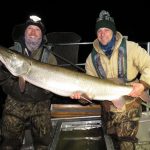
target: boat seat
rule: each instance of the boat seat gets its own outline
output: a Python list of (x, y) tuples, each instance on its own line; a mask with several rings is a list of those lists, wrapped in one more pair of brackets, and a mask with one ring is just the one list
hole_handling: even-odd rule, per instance
[(73, 69), (77, 69), (69, 64), (71, 63), (75, 65), (78, 63), (78, 59), (79, 45), (74, 43), (79, 43), (81, 41), (81, 37), (77, 34), (74, 32), (52, 32), (47, 34), (47, 40), (52, 46), (52, 53), (57, 54), (55, 55), (58, 63), (58, 65)]

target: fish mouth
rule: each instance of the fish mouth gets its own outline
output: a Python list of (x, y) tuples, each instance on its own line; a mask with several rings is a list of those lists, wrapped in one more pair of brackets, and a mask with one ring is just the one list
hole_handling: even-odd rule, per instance
[(12, 51), (8, 50), (2, 50), (1, 52), (0, 50), (0, 55), (1, 59), (0, 59), (4, 64), (9, 63), (10, 63), (10, 59), (11, 60), (14, 53)]

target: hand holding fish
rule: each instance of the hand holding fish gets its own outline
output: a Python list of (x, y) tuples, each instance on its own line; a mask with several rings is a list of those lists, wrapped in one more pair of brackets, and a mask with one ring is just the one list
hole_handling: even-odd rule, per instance
[(141, 96), (144, 91), (145, 87), (142, 83), (131, 83), (132, 87), (133, 85), (133, 89), (129, 94), (129, 96), (134, 97), (140, 97), (140, 94)]
[(87, 95), (83, 94), (82, 93), (78, 91), (79, 92), (74, 92), (70, 97), (71, 99), (75, 99), (79, 100), (82, 104), (88, 104), (88, 103), (92, 104), (91, 100)]
[(70, 97), (72, 99), (81, 99), (81, 92), (77, 92), (73, 93)]
[[(147, 98), (147, 95), (145, 91), (144, 92), (145, 88), (144, 84), (135, 82), (130, 84), (131, 85), (133, 89), (132, 90), (128, 95), (128, 96), (135, 97), (140, 97), (143, 101), (148, 102), (149, 100), (149, 98)], [(73, 93), (70, 97), (72, 99), (83, 99), (87, 100), (89, 98), (84, 98), (84, 95), (83, 97), (81, 92), (77, 92)], [(119, 101), (114, 102), (116, 101), (114, 99), (113, 103), (117, 103), (116, 104), (117, 107)], [(118, 107), (119, 109), (119, 106)]]
[(128, 96), (135, 97), (140, 97), (143, 101), (148, 102), (150, 102), (150, 99), (146, 91), (145, 90), (146, 88), (143, 83), (139, 83), (133, 82), (135, 83), (131, 83), (131, 84), (133, 88), (133, 89), (129, 94)]

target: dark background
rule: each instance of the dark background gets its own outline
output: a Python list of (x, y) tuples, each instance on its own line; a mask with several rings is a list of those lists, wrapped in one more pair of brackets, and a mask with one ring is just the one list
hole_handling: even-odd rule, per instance
[[(99, 15), (99, 12), (104, 9), (108, 11), (114, 19), (116, 24), (117, 30), (124, 35), (128, 36), (128, 39), (136, 42), (143, 43), (150, 41), (150, 6), (144, 0), (142, 1), (138, 0), (138, 2), (123, 0), (115, 2), (116, 1), (108, 1), (104, 0), (104, 1), (99, 0), (93, 1), (89, 0), (80, 1), (73, 0), (67, 1), (62, 0), (57, 1), (57, 0), (52, 1), (48, 0), (47, 1), (43, 0), (39, 0), (33, 1), (34, 0), (26, 1), (22, 0), (18, 1), (12, 0), (14, 1), (10, 1), (4, 0), (6, 1), (1, 2), (0, 9), (0, 45), (8, 47), (13, 44), (12, 35), (12, 30), (15, 25), (19, 24), (24, 23), (27, 18), (32, 14), (39, 15), (42, 19), (47, 29), (47, 33), (52, 32), (74, 32), (80, 35), (82, 39), (81, 42), (92, 42), (95, 38), (95, 25), (96, 19)], [(91, 49), (87, 49), (86, 47), (79, 50), (79, 62), (84, 62), (88, 54), (90, 53)]]
[[(100, 11), (104, 9), (110, 12), (111, 16), (115, 19), (116, 26), (118, 31), (122, 33), (123, 35), (127, 35), (129, 40), (132, 40), (138, 42), (146, 42), (150, 41), (149, 34), (150, 36), (150, 12), (149, 5), (143, 1), (137, 2), (131, 5), (131, 1), (122, 1), (118, 2), (112, 1), (92, 1), (88, 2), (84, 1), (74, 1), (76, 0), (68, 1), (44, 1), (46, 0), (38, 1), (23, 1), (21, 0), (17, 2), (13, 1), (11, 2), (5, 1), (1, 4), (0, 15), (0, 45), (8, 47), (13, 44), (11, 33), (14, 26), (21, 23), (24, 23), (30, 14), (35, 14), (39, 15), (42, 19), (47, 29), (47, 33), (52, 32), (75, 32), (80, 35), (82, 39), (81, 42), (92, 42), (95, 38), (95, 21), (98, 16)], [(90, 52), (86, 50), (82, 49), (79, 54), (84, 57)]]

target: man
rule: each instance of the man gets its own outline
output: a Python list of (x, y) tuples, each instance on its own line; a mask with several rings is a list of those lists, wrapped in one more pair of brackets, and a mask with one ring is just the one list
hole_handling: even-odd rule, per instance
[[(2, 128), (3, 140), (2, 144), (0, 148), (2, 150), (20, 150), (23, 141), (25, 128), (26, 126), (26, 122), (30, 122), (31, 126), (31, 131), (32, 133), (34, 146), (35, 150), (47, 150), (48, 146), (51, 142), (52, 138), (52, 127), (50, 115), (50, 100), (52, 97), (52, 93), (44, 90), (29, 83), (26, 83), (25, 88), (22, 93), (19, 86), (19, 81), (17, 77), (10, 75), (7, 80), (2, 86), (3, 90), (7, 95), (7, 96), (3, 113), (2, 122)], [(14, 46), (9, 49), (11, 49), (19, 52), (27, 56), (42, 62), (56, 65), (57, 63), (56, 58), (50, 53), (48, 49), (44, 46), (46, 41), (45, 38), (45, 27), (41, 20), (38, 16), (31, 16), (26, 22), (24, 26), (24, 35), (16, 42)], [(4, 73), (8, 74), (5, 69)]]
[[(132, 85), (133, 89), (129, 95), (130, 96), (126, 100), (126, 105), (120, 109), (117, 109), (111, 102), (106, 100), (102, 102), (102, 117), (104, 130), (107, 134), (111, 135), (114, 143), (115, 149), (124, 150), (133, 150), (135, 147), (135, 142), (137, 142), (136, 137), (138, 130), (139, 119), (141, 114), (141, 99), (136, 97), (139, 97), (145, 89), (146, 90), (150, 85), (150, 57), (146, 50), (141, 47), (135, 42), (128, 41), (123, 37), (121, 33), (116, 31), (116, 28), (114, 20), (107, 11), (103, 10), (100, 13), (98, 18), (96, 22), (96, 32), (97, 38), (93, 43), (93, 49), (86, 61), (85, 69), (87, 74), (98, 77), (103, 79), (108, 78), (115, 80), (116, 78), (124, 82)], [(71, 98), (76, 99), (80, 99), (82, 93), (78, 92), (72, 95)], [(137, 83), (137, 77), (140, 72), (139, 80)]]

